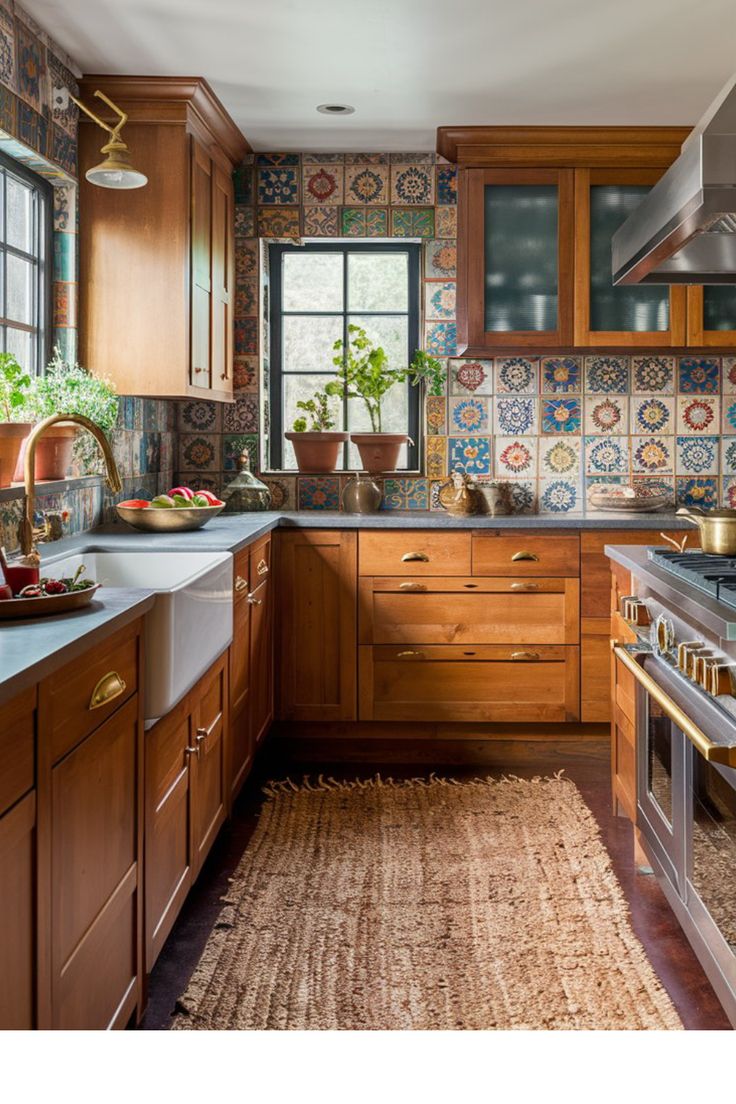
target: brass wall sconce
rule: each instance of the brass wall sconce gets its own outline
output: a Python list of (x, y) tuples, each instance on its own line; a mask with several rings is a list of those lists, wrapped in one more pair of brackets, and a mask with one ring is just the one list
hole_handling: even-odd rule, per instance
[(128, 147), (119, 134), (129, 117), (101, 91), (97, 90), (94, 94), (109, 106), (119, 117), (119, 122), (113, 127), (103, 121), (72, 94), (71, 98), (80, 109), (99, 126), (110, 134), (110, 140), (101, 148), (101, 152), (105, 157), (104, 161), (85, 172), (86, 179), (93, 185), (113, 189), (133, 189), (145, 186), (149, 179), (132, 165)]

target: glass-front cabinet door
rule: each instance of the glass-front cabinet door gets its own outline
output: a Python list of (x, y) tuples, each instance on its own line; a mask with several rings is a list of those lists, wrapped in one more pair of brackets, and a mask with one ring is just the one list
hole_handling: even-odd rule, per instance
[(659, 170), (642, 170), (576, 169), (575, 177), (575, 344), (582, 346), (682, 346), (685, 342), (685, 313), (686, 295), (683, 287), (650, 284), (613, 286), (611, 244), (613, 234), (639, 204), (661, 174)]
[(469, 348), (508, 347), (550, 347), (572, 344), (573, 178), (572, 170), (501, 169), (495, 170), (472, 169), (467, 171), (467, 195), (465, 245), (466, 251), (466, 337)]
[(688, 344), (696, 346), (729, 347), (736, 345), (736, 285), (714, 285), (688, 286), (687, 293)]

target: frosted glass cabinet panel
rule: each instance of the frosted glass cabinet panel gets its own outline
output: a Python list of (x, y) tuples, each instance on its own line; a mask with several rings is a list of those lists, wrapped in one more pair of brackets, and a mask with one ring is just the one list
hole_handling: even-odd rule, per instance
[(485, 188), (485, 330), (494, 333), (514, 331), (556, 332), (559, 324), (558, 217), (559, 198), (557, 185), (487, 184)]
[(736, 343), (736, 285), (703, 285), (687, 287), (687, 298), (688, 344), (693, 346), (728, 347), (729, 351)]

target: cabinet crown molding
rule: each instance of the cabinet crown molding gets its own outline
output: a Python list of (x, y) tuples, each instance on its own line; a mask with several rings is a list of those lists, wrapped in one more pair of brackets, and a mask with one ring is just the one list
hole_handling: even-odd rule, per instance
[(612, 167), (668, 167), (679, 154), (682, 144), (690, 133), (691, 127), (661, 126), (442, 126), (437, 129), (437, 151), (442, 157), (463, 167), (521, 166), (553, 167), (601, 166)]

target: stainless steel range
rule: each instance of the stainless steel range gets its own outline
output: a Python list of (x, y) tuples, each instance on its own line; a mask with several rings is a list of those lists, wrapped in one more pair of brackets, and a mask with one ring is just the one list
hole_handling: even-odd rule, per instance
[(653, 870), (731, 1020), (736, 1028), (736, 558), (635, 547), (607, 547), (607, 555), (632, 573), (634, 593), (621, 599), (621, 613), (637, 634), (637, 644), (614, 646), (615, 655), (634, 675), (638, 684), (637, 717), (637, 824)]

